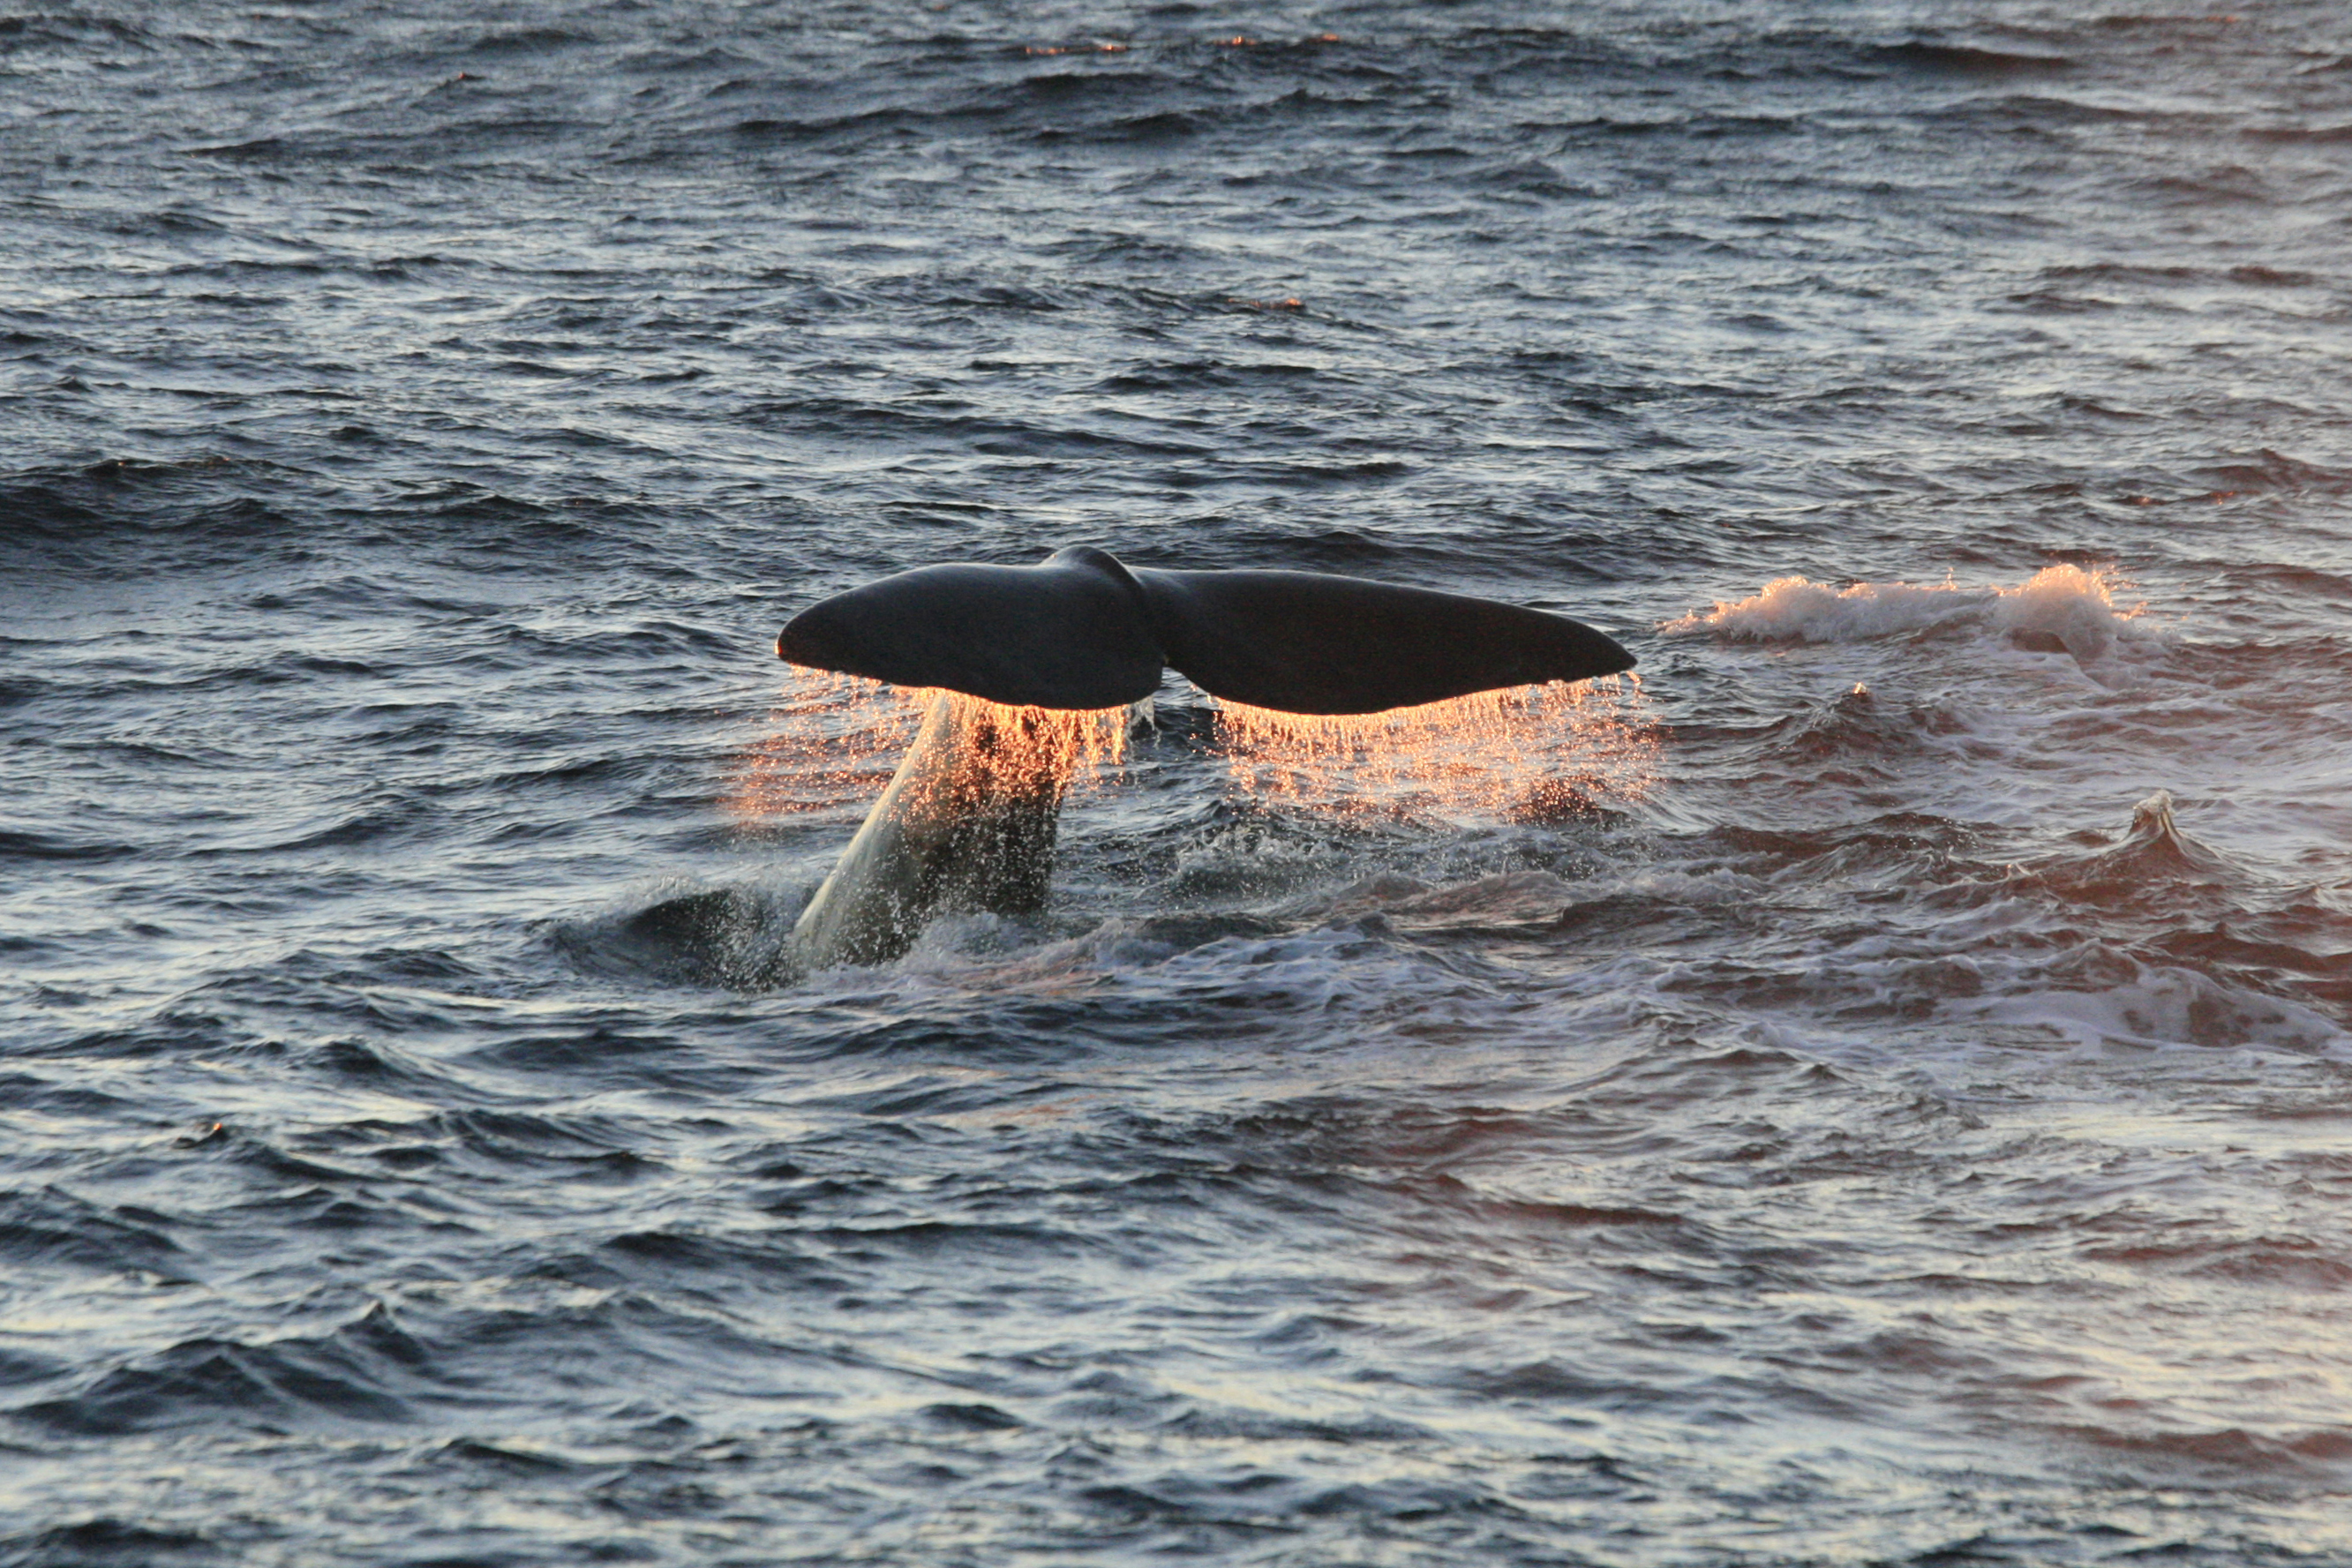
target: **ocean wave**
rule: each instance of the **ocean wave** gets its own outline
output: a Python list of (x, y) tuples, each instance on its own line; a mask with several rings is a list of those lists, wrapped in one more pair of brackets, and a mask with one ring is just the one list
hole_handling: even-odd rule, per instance
[(2087, 1046), (2122, 1044), (2152, 1047), (2184, 1045), (2220, 1049), (2264, 1048), (2305, 1052), (2352, 1048), (2352, 1035), (2342, 1022), (2304, 1004), (2192, 968), (2128, 963), (2129, 978), (2096, 989), (2029, 988), (1986, 1002), (1969, 1010), (1992, 1022), (2039, 1027)]
[(2018, 648), (2037, 652), (2063, 652), (2083, 662), (2105, 657), (2126, 637), (2148, 634), (2136, 622), (2145, 606), (2118, 610), (2112, 597), (2116, 580), (2106, 572), (2064, 563), (2043, 569), (2014, 587), (1974, 588), (1955, 584), (1855, 583), (1840, 590), (1797, 575), (1775, 580), (1756, 594), (1664, 623), (1659, 630), (1672, 635), (1709, 634), (1727, 641), (1844, 643), (1925, 633), (1963, 624), (2001, 632)]
[(107, 1210), (52, 1186), (36, 1191), (0, 1192), (0, 1256), (15, 1268), (53, 1270), (64, 1264), (102, 1272), (139, 1269), (171, 1277), (192, 1260), (162, 1228)]
[(71, 1437), (119, 1437), (132, 1433), (229, 1425), (274, 1431), (321, 1423), (381, 1425), (409, 1419), (412, 1407), (401, 1394), (413, 1391), (430, 1355), (378, 1304), (361, 1318), (319, 1337), (296, 1336), (258, 1343), (205, 1338), (189, 1340), (107, 1373), (79, 1391), (20, 1406), (9, 1413), (18, 1419)]
[(2066, 56), (2008, 51), (1966, 45), (1914, 41), (1880, 47), (1871, 52), (1870, 57), (1926, 73), (1990, 78), (2057, 74), (2075, 69), (2075, 62)]

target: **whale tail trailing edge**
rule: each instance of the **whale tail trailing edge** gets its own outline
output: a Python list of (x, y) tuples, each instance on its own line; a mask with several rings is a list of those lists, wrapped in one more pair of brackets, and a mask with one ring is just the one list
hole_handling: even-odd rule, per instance
[(1279, 570), (1175, 571), (1129, 568), (1098, 549), (1065, 549), (1034, 567), (948, 565), (917, 569), (834, 597), (796, 616), (778, 637), (778, 655), (795, 664), (914, 686), (946, 688), (1011, 706), (1073, 709), (1125, 706), (1150, 695), (1170, 666), (1213, 695), (1251, 706), (1302, 714), (1364, 714), (1510, 686), (1586, 679), (1632, 669), (1634, 657), (1607, 635), (1562, 615), (1465, 596), (1346, 577)]

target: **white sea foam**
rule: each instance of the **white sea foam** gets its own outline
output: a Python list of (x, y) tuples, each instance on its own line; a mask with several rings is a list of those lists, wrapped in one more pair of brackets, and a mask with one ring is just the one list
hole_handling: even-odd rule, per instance
[(2115, 582), (2104, 572), (2063, 564), (2045, 568), (2017, 587), (1860, 582), (1841, 590), (1797, 575), (1772, 580), (1755, 595), (1667, 622), (1660, 630), (1669, 633), (1709, 633), (1733, 641), (1840, 643), (1916, 633), (1955, 624), (1979, 625), (2009, 635), (2022, 645), (2092, 660), (2107, 654), (2139, 607), (2117, 610), (2111, 596)]

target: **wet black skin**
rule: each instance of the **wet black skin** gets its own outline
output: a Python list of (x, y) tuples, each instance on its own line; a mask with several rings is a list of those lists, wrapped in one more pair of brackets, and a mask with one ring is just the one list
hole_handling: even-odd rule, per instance
[(1479, 599), (1341, 576), (1279, 570), (1176, 571), (1128, 568), (1101, 549), (1074, 546), (1031, 568), (961, 564), (919, 568), (830, 598), (795, 617), (777, 638), (778, 655), (791, 663), (912, 686), (942, 687), (1010, 705), (1079, 709), (1122, 706), (1150, 695), (1169, 665), (1213, 695), (1251, 706), (1307, 714), (1364, 714), (1509, 686), (1592, 678), (1633, 668), (1635, 658), (1609, 636), (1563, 615)]

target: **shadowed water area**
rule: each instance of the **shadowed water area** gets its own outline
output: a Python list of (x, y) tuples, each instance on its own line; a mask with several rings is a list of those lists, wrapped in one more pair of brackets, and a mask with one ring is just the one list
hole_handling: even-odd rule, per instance
[[(2322, 0), (2242, 0), (2232, 15), (2022, 0), (1540, 5), (161, 4), (0, 5), (0, 1565), (407, 1563), (2108, 1564), (2352, 1564), (2352, 23)], [(1164, 685), (1158, 716), (1076, 784), (1042, 913), (950, 916), (894, 964), (794, 974), (779, 944), (887, 775), (911, 710), (889, 695), (791, 676), (770, 648), (789, 613), (880, 574), (942, 559), (1025, 563), (1082, 542), (1143, 568), (1335, 570), (1563, 611), (1636, 652), (1641, 681), (1353, 755)]]

